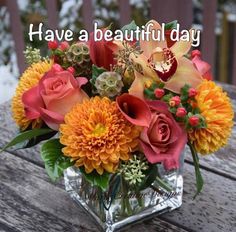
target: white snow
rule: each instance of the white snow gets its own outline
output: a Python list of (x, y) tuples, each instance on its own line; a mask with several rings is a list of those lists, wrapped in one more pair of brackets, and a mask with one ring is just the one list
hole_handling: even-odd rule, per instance
[(17, 79), (12, 73), (9, 66), (0, 66), (0, 104), (4, 103), (6, 101), (10, 100), (12, 97), (14, 95), (18, 80)]

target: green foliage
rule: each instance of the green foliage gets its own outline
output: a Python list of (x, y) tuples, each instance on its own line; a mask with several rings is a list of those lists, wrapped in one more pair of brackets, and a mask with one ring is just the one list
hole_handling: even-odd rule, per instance
[(102, 189), (102, 191), (106, 191), (107, 188), (109, 183), (109, 175), (110, 177), (109, 173), (105, 172), (101, 175), (99, 174), (95, 171), (92, 172), (88, 174), (88, 172), (87, 174), (82, 166), (80, 169), (80, 170), (83, 175), (88, 182), (93, 186), (96, 186)]
[(190, 88), (190, 85), (186, 84), (185, 83), (184, 87), (182, 87), (180, 92), (181, 96), (180, 99), (181, 97), (181, 102), (187, 102), (188, 98), (189, 100), (188, 92)]
[(179, 21), (175, 20), (173, 21), (172, 21), (168, 23), (165, 24), (165, 30), (169, 30), (176, 29), (177, 28), (177, 24), (178, 22)]
[[(42, 128), (42, 129), (38, 129), (28, 130), (20, 133), (13, 139), (4, 147), (2, 148), (1, 152), (9, 148), (17, 145), (17, 149), (22, 148), (30, 147), (36, 144), (39, 140), (42, 142), (43, 136), (48, 135), (56, 132), (51, 129), (47, 128), (48, 129)], [(41, 138), (41, 140), (39, 139)]]
[(195, 195), (194, 196), (194, 200), (196, 197), (202, 190), (204, 183), (203, 177), (202, 177), (199, 164), (199, 159), (196, 151), (193, 145), (189, 142), (188, 143), (188, 147), (189, 145), (192, 154), (195, 170), (196, 181), (196, 185), (197, 191)]
[(170, 100), (174, 95), (171, 93), (167, 93), (169, 94), (164, 95), (161, 100), (167, 103), (168, 104)]
[(162, 88), (165, 86), (157, 83), (153, 83), (150, 87), (145, 89), (144, 92), (145, 97), (151, 100), (156, 100), (155, 94), (154, 92), (156, 88)]
[(97, 67), (96, 65), (92, 65), (92, 79), (91, 77), (90, 81), (93, 86), (95, 86), (95, 82), (97, 77), (104, 72), (108, 71), (107, 70), (103, 68)]
[(60, 143), (59, 139), (51, 139), (53, 140), (49, 140), (42, 145), (41, 150), (41, 156), (45, 164), (45, 168), (48, 174), (52, 181), (54, 181), (63, 176), (63, 171), (67, 168), (73, 165), (73, 162), (71, 162), (69, 157), (65, 157), (62, 152), (63, 145)]
[[(185, 118), (184, 123), (185, 121), (185, 128), (188, 130), (192, 128), (193, 128), (189, 123), (189, 118), (193, 116), (197, 116), (199, 118), (199, 122), (198, 125), (194, 127), (195, 129), (206, 128), (207, 126), (205, 119), (202, 115), (197, 113), (195, 114), (191, 112), (189, 112)], [(196, 112), (199, 110), (197, 109), (194, 111)]]
[(121, 28), (121, 32), (122, 30), (123, 34), (126, 29), (129, 33), (128, 33), (129, 35), (131, 31), (135, 31), (137, 27), (137, 26), (134, 20), (132, 22), (126, 25)]
[(151, 185), (155, 180), (158, 174), (157, 166), (155, 165), (151, 165), (150, 163), (148, 170), (144, 171), (145, 177), (140, 185), (138, 189), (140, 191), (145, 189)]
[(169, 184), (162, 180), (160, 176), (159, 175), (158, 169), (156, 164), (152, 165), (152, 164), (149, 165), (149, 169), (145, 172), (144, 171), (145, 177), (143, 181), (139, 186), (137, 190), (140, 191), (145, 189), (151, 186), (154, 182), (155, 180), (155, 184), (162, 188), (168, 192), (169, 192), (173, 191), (172, 187)]
[(176, 114), (177, 110), (177, 108), (175, 107), (169, 107), (168, 109), (172, 114)]

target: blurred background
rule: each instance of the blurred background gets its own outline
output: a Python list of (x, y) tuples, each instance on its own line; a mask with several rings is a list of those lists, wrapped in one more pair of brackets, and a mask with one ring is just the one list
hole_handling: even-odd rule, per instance
[(46, 27), (52, 29), (68, 29), (72, 30), (76, 33), (80, 30), (85, 28), (90, 31), (92, 30), (92, 23), (95, 19), (102, 26), (108, 26), (112, 21), (114, 29), (118, 28), (134, 19), (137, 25), (143, 25), (152, 18), (162, 22), (168, 22), (177, 19), (180, 23), (182, 28), (187, 29), (193, 27), (201, 30), (201, 44), (199, 48), (202, 52), (203, 58), (212, 65), (214, 76), (216, 80), (232, 84), (236, 84), (236, 0), (129, 0), (69, 0), (65, 1), (59, 0), (0, 0), (0, 103), (10, 99), (14, 92), (19, 77), (26, 66), (24, 60), (23, 51), (27, 45), (34, 47), (39, 48), (43, 56), (47, 54), (47, 42), (36, 40), (30, 43), (28, 36), (29, 24), (33, 23), (36, 29), (42, 21)]

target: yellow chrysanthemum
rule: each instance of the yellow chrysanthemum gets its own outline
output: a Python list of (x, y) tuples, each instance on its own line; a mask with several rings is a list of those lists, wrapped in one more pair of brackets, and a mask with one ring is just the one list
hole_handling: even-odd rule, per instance
[(65, 117), (65, 123), (60, 126), (61, 137), (60, 138), (60, 142), (66, 146), (63, 149), (63, 153), (76, 161), (75, 165), (79, 167), (83, 165), (87, 174), (95, 170), (101, 175), (105, 170), (110, 173), (114, 173), (117, 168), (120, 160), (128, 160), (130, 152), (134, 151), (138, 145), (139, 129), (128, 122), (123, 116), (118, 109), (115, 102), (113, 102), (107, 98), (94, 97), (94, 98), (84, 100), (82, 104), (75, 105), (69, 113)]
[(28, 90), (37, 85), (39, 81), (44, 74), (51, 69), (52, 63), (51, 61), (45, 61), (47, 60), (32, 64), (22, 75), (20, 79), (14, 96), (12, 100), (12, 107), (13, 117), (17, 125), (23, 130), (26, 129), (32, 122), (32, 128), (36, 128), (41, 126), (42, 122), (40, 119), (36, 120), (30, 120), (26, 118), (24, 108), (22, 101), (22, 96), (24, 92)]
[(197, 105), (200, 109), (201, 115), (205, 117), (207, 128), (193, 130), (189, 135), (190, 139), (199, 153), (204, 154), (212, 153), (216, 151), (223, 146), (227, 144), (227, 141), (231, 133), (232, 128), (233, 124), (233, 118), (234, 112), (229, 98), (219, 85), (218, 87), (214, 82), (205, 80), (201, 83), (197, 89), (198, 93), (195, 98)]

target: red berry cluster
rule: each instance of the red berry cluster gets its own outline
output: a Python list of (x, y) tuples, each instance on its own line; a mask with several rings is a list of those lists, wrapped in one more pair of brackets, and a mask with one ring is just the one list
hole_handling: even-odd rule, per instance
[(190, 129), (193, 128), (200, 128), (205, 127), (205, 121), (201, 114), (200, 115), (199, 109), (195, 107), (194, 103), (195, 101), (195, 97), (197, 94), (197, 90), (187, 85), (185, 85), (181, 90), (180, 95), (176, 95), (167, 90), (163, 90), (165, 89), (163, 87), (159, 87), (154, 90), (154, 94), (156, 99), (162, 100), (166, 102), (169, 106), (169, 108), (170, 112), (174, 114), (177, 120), (177, 121), (184, 122), (186, 126), (186, 128)]
[[(65, 52), (70, 46), (68, 42), (64, 41), (59, 44), (56, 40), (52, 41), (49, 41), (48, 44), (48, 48), (53, 51), (52, 56), (55, 62), (57, 62), (57, 58), (56, 51), (57, 49), (62, 52)], [(72, 66), (68, 67), (65, 69), (60, 65), (56, 63), (55, 63), (52, 68), (52, 70), (56, 71), (57, 72), (61, 71), (66, 70), (73, 74), (73, 75), (75, 74), (75, 70)]]

